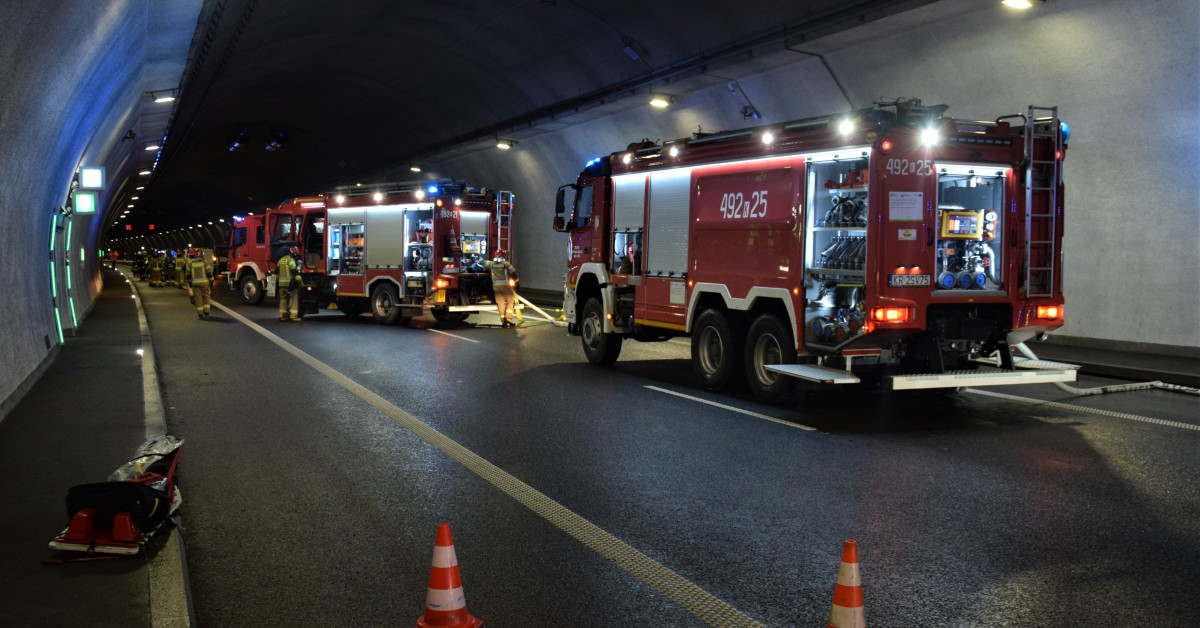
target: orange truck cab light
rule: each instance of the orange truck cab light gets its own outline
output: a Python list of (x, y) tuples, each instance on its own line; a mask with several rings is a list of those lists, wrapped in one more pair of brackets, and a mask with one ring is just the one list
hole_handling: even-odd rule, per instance
[(871, 317), (873, 321), (891, 323), (902, 323), (911, 321), (911, 309), (906, 307), (876, 307), (871, 310)]
[(1047, 320), (1056, 320), (1062, 317), (1063, 311), (1062, 307), (1057, 305), (1050, 305), (1046, 306), (1037, 306), (1036, 311), (1036, 318)]

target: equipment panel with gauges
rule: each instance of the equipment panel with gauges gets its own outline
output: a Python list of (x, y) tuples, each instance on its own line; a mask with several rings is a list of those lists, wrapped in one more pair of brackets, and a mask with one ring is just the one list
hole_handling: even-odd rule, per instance
[(938, 173), (938, 204), (935, 288), (940, 294), (949, 291), (998, 291), (1003, 288), (1002, 261), (1003, 250), (1000, 244), (1000, 211), (1003, 207), (1004, 185), (1010, 169), (984, 166), (939, 164), (936, 169)]

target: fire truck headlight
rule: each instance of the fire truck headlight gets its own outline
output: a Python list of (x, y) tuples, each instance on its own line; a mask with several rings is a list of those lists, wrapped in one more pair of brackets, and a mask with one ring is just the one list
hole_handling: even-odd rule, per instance
[(844, 136), (849, 136), (856, 130), (856, 126), (853, 120), (847, 119), (842, 119), (838, 125), (838, 133)]
[(1061, 318), (1063, 313), (1061, 306), (1053, 305), (1048, 306), (1037, 306), (1036, 311), (1036, 318), (1047, 320), (1056, 320)]

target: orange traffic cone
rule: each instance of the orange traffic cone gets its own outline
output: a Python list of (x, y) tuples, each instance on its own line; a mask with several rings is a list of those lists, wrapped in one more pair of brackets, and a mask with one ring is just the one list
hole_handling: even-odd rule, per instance
[(478, 628), (484, 623), (470, 615), (467, 609), (459, 568), (448, 523), (441, 523), (438, 527), (429, 579), (424, 615), (417, 620), (416, 628)]
[(863, 598), (859, 572), (859, 562), (855, 540), (846, 540), (844, 546), (842, 557), (835, 586), (832, 605), (827, 628), (865, 628), (866, 624), (863, 603)]

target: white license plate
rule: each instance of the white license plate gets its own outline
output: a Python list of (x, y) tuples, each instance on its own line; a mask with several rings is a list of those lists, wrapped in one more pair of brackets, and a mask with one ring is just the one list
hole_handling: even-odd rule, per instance
[(888, 278), (888, 285), (891, 287), (927, 287), (931, 285), (931, 276), (927, 274), (913, 275), (903, 275), (891, 274)]

